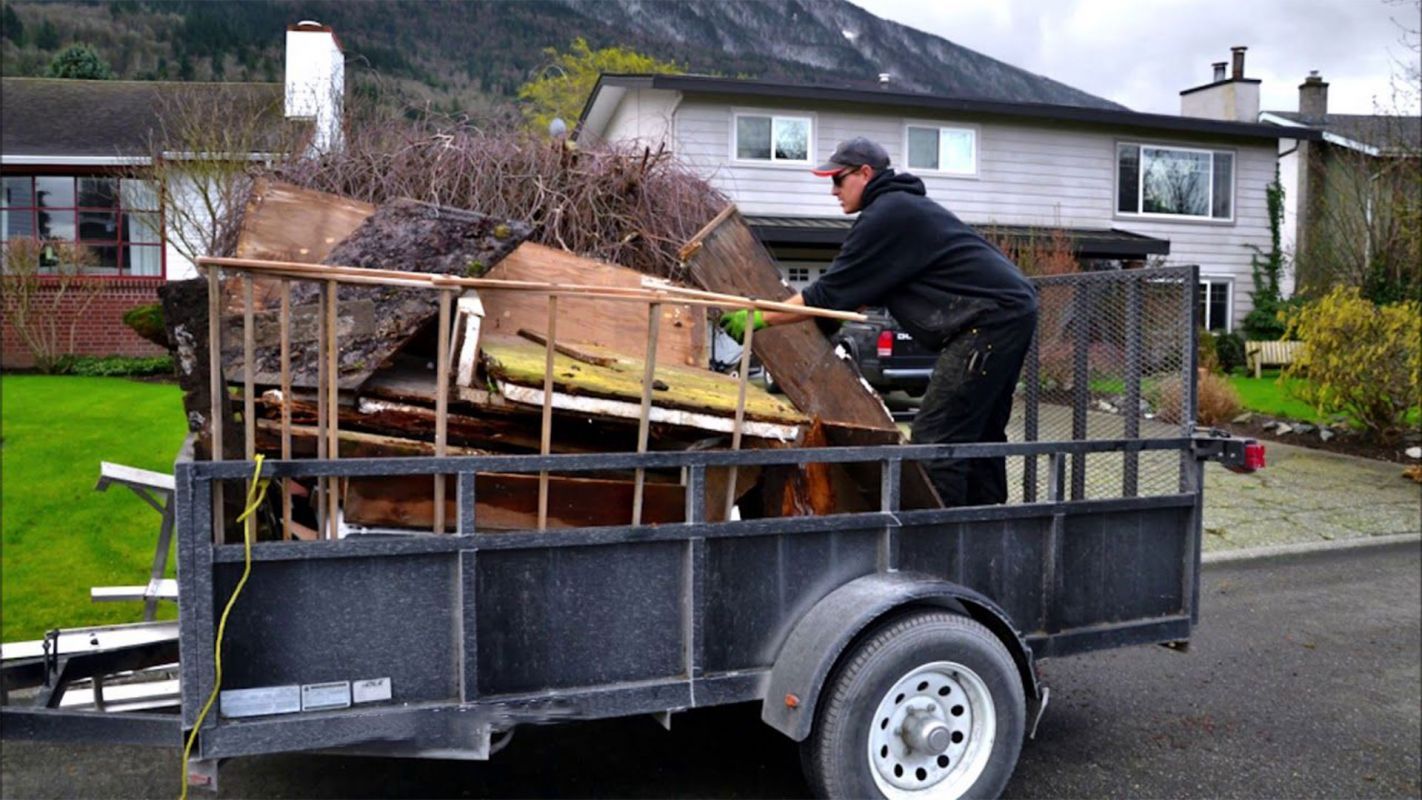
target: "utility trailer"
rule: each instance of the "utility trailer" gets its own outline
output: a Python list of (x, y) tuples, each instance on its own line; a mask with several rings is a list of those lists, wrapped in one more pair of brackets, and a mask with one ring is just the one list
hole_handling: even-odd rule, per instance
[[(239, 756), (299, 752), (483, 760), (502, 749), (518, 726), (648, 714), (669, 725), (675, 711), (730, 703), (759, 702), (763, 722), (802, 744), (809, 783), (822, 795), (944, 798), (998, 794), (1049, 699), (1035, 669), (1037, 660), (1141, 643), (1184, 646), (1198, 620), (1204, 463), (1213, 459), (1238, 470), (1263, 466), (1257, 443), (1199, 430), (1178, 409), (1194, 408), (1196, 269), (1186, 267), (1038, 278), (1044, 309), (1015, 412), (1023, 441), (938, 446), (268, 461), (259, 468), (266, 478), (454, 475), (458, 511), (450, 534), (378, 531), (329, 540), (214, 544), (214, 494), (253, 477), (253, 462), (179, 459), (175, 471), (179, 621), (59, 632), (25, 651), (5, 646), (4, 737), (183, 746), (221, 674), (220, 699), (202, 721), (188, 761), (189, 782), (216, 789), (218, 762)], [(611, 469), (680, 470), (685, 488), (685, 523), (499, 533), (480, 532), (475, 511), (476, 473), (604, 472)], [(877, 464), (880, 508), (870, 512), (707, 522), (707, 469), (809, 462)], [(1000, 506), (902, 511), (899, 483), (906, 464), (947, 457), (1006, 457), (1013, 477), (1013, 502)], [(1173, 382), (1178, 416), (1161, 421)], [(220, 665), (213, 655), (224, 615)]]

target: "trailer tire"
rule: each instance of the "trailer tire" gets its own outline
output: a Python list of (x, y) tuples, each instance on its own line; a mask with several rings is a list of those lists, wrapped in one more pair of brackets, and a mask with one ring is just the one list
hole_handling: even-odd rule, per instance
[(844, 654), (825, 687), (811, 734), (801, 745), (802, 764), (811, 788), (819, 797), (948, 800), (963, 797), (998, 797), (1015, 769), (1025, 732), (1025, 696), (1019, 673), (1008, 650), (988, 628), (965, 616), (944, 612), (921, 612), (897, 618), (872, 632)]

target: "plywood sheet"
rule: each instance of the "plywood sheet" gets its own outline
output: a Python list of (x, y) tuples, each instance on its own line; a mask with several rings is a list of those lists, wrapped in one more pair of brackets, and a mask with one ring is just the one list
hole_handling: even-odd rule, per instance
[[(620, 352), (641, 356), (645, 353), (648, 329), (648, 307), (645, 301), (559, 297), (559, 341), (595, 344)], [(643, 287), (645, 277), (634, 270), (526, 241), (486, 273), (488, 278), (628, 288)], [(704, 308), (668, 303), (661, 306), (657, 361), (658, 365), (706, 366), (707, 329)], [(486, 311), (483, 334), (515, 336), (520, 329), (547, 331), (547, 297), (539, 293), (480, 290)]]

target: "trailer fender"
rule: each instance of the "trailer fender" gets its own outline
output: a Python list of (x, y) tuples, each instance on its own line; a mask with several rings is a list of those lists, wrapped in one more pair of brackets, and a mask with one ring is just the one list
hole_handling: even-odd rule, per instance
[(927, 575), (911, 573), (889, 573), (865, 576), (851, 581), (825, 596), (798, 621), (783, 644), (771, 670), (762, 702), (762, 721), (796, 741), (804, 741), (812, 730), (819, 694), (832, 669), (850, 644), (895, 612), (906, 607), (939, 607), (969, 616), (992, 630), (1008, 649), (1018, 667), (1029, 703), (1041, 699), (1031, 651), (1006, 614), (994, 602), (972, 589)]

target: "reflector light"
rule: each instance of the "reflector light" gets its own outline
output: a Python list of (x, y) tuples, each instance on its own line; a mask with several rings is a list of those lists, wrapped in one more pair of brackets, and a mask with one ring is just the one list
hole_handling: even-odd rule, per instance
[(882, 358), (892, 356), (894, 339), (893, 332), (889, 330), (882, 330), (878, 337), (876, 349), (878, 356)]

